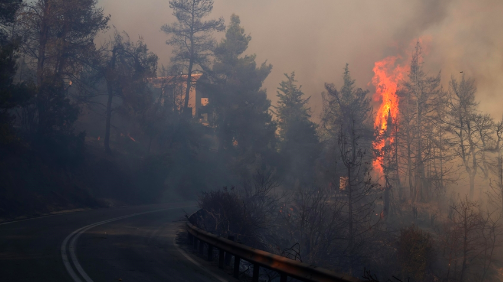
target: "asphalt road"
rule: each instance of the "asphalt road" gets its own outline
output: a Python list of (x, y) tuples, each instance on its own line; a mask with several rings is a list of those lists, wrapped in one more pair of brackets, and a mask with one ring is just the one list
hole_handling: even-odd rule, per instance
[(219, 281), (185, 257), (175, 245), (174, 239), (181, 222), (175, 222), (182, 218), (185, 212), (190, 213), (196, 210), (195, 203), (168, 204), (94, 210), (64, 214), (4, 224), (0, 224), (0, 281), (52, 281), (207, 281)]

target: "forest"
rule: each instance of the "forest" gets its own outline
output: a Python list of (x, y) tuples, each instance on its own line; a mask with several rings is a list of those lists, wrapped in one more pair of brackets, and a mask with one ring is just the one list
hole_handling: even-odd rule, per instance
[[(275, 103), (263, 85), (273, 66), (247, 51), (252, 37), (236, 13), (224, 18), (213, 17), (213, 0), (169, 0), (173, 22), (158, 27), (172, 51), (169, 64), (163, 65), (141, 36), (137, 39), (112, 25), (97, 0), (0, 0), (0, 220), (45, 214), (65, 210), (197, 200), (200, 209), (197, 225), (220, 236), (235, 236), (237, 241), (256, 248), (371, 281), (503, 281), (503, 119), (496, 119), (479, 107), (477, 81), (462, 71), (450, 75), (449, 81), (443, 81), (440, 71), (432, 73), (425, 69), (425, 43), (419, 37), (409, 46), (407, 58), (387, 57), (373, 66), (372, 93), (366, 81), (355, 81), (349, 64), (337, 66), (342, 83), (325, 82), (323, 93), (305, 93), (294, 71), (288, 69), (274, 91)], [(322, 107), (319, 117), (312, 113), (310, 97), (321, 95)]]

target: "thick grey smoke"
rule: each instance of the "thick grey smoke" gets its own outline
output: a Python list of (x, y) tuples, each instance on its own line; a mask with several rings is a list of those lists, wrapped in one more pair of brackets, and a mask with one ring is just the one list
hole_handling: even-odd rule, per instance
[[(503, 26), (503, 0), (483, 0), (479, 1), (465, 0), (386, 0), (346, 1), (324, 0), (215, 0), (213, 18), (224, 17), (227, 21), (232, 13), (239, 15), (243, 26), (252, 37), (249, 53), (257, 53), (258, 63), (267, 60), (273, 65), (273, 70), (265, 83), (269, 96), (274, 102), (278, 83), (284, 78), (282, 73), (295, 71), (305, 93), (312, 96), (311, 103), (315, 118), (321, 109), (321, 94), (325, 82), (340, 84), (344, 64), (348, 63), (358, 86), (371, 89), (372, 70), (374, 63), (390, 55), (410, 53), (410, 42), (419, 37), (428, 38), (425, 50), (426, 70), (433, 74), (441, 70), (445, 87), (451, 75), (458, 76), (460, 71), (477, 79), (478, 95), (482, 109), (499, 118), (503, 112), (500, 106), (503, 102), (503, 38), (501, 34)], [(174, 20), (167, 0), (102, 0), (98, 3), (112, 16), (111, 22), (120, 30), (126, 30), (133, 39), (141, 34), (151, 50), (158, 54), (161, 63), (168, 64), (171, 51), (165, 44), (166, 37), (160, 30), (161, 26)]]

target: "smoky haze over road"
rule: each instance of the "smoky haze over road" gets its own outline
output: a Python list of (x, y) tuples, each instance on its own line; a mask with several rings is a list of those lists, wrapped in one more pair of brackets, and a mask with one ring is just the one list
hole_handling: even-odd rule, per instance
[[(210, 18), (224, 17), (227, 24), (232, 13), (239, 15), (244, 29), (253, 37), (247, 54), (257, 53), (257, 62), (267, 61), (274, 66), (263, 86), (268, 89), (268, 96), (275, 104), (277, 84), (283, 79), (283, 74), (295, 71), (305, 93), (312, 96), (310, 104), (314, 111), (313, 118), (317, 119), (321, 109), (321, 94), (325, 82), (340, 84), (340, 74), (345, 64), (349, 62), (353, 77), (363, 86), (371, 81), (373, 63), (387, 56), (400, 54), (405, 56), (412, 51), (411, 42), (418, 38), (425, 38), (425, 66), (427, 71), (434, 73), (442, 70), (442, 80), (445, 84), (452, 75), (458, 75), (460, 71), (476, 79), (478, 88), (477, 98), (480, 102), (481, 110), (491, 113), (494, 118), (500, 118), (502, 112), (499, 106), (503, 101), (500, 89), (503, 89), (503, 39), (501, 35), (503, 2), (496, 0), (402, 1), (398, 0), (380, 1), (284, 0), (272, 1), (216, 0)], [(165, 43), (167, 36), (159, 30), (162, 25), (174, 21), (168, 1), (160, 0), (135, 1), (129, 0), (101, 0), (97, 3), (103, 7), (106, 13), (112, 15), (111, 22), (119, 30), (125, 30), (133, 39), (140, 35), (144, 38), (150, 49), (160, 57), (160, 63), (167, 65), (172, 51)], [(369, 83), (368, 88), (373, 92), (373, 86)], [(224, 34), (217, 34), (218, 39)]]
[(179, 203), (126, 208), (104, 209), (73, 213), (4, 224), (0, 225), (0, 276), (2, 281), (74, 281), (65, 268), (62, 259), (60, 247), (65, 238), (76, 229), (100, 221), (127, 215), (162, 209), (162, 211), (147, 213), (104, 224), (90, 229), (81, 235), (76, 244), (75, 252), (80, 264), (92, 281), (150, 281), (217, 281), (191, 262), (185, 259), (172, 243), (179, 223), (174, 221), (182, 218), (185, 213), (194, 209), (194, 203)]

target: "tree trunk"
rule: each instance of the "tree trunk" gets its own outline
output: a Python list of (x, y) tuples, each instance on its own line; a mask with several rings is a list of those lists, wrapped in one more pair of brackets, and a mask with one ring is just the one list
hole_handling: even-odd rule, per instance
[(189, 115), (187, 114), (189, 110), (188, 105), (190, 97), (191, 81), (192, 83), (191, 79), (193, 62), (192, 57), (189, 62), (189, 65), (187, 78), (186, 85), (187, 83), (186, 89), (184, 103), (184, 111), (183, 109), (184, 114)]
[(41, 23), (39, 35), (38, 50), (37, 67), (36, 76), (37, 90), (36, 103), (38, 114), (38, 125), (36, 121), (35, 124), (37, 125), (36, 129), (40, 135), (43, 133), (45, 122), (46, 124), (46, 102), (44, 99), (45, 92), (43, 88), (44, 80), (44, 73), (45, 57), (46, 49), (48, 38), (49, 28), (48, 19), (50, 11), (50, 5), (49, 1), (45, 1), (43, 16)]
[(470, 194), (470, 199), (473, 199), (474, 193), (474, 189), (475, 175), (474, 173), (470, 173), (469, 175), (470, 189), (469, 196)]
[(440, 186), (443, 192), (444, 187), (443, 174), (443, 141), (442, 139), (443, 135), (444, 134), (440, 133), (440, 146), (441, 146), (439, 151), (440, 153)]
[(50, 11), (50, 5), (49, 1), (45, 1), (45, 5), (43, 15), (44, 18), (41, 21), (40, 31), (39, 35), (39, 39), (37, 67), (37, 87), (41, 87), (43, 80), (43, 72), (45, 60), (45, 54), (47, 42), (48, 38), (49, 26), (47, 22), (47, 18)]
[(468, 254), (468, 228), (467, 209), (464, 209), (463, 212), (464, 219), (463, 222), (464, 231), (463, 238), (463, 258), (461, 270), (460, 281), (462, 282), (464, 277), (464, 275), (467, 265), (466, 266)]
[(389, 178), (385, 176), (385, 184), (384, 197), (383, 216), (386, 221), (389, 213), (390, 199), (390, 185), (388, 179)]
[(422, 109), (419, 102), (419, 90), (416, 94), (418, 98), (416, 102), (416, 109), (417, 113), (416, 122), (417, 129), (416, 130), (417, 145), (415, 158), (416, 158), (415, 186), (416, 190), (416, 200), (423, 200), (423, 186), (424, 170), (424, 166), (422, 158), (422, 127), (421, 129), (422, 123)]
[(498, 186), (500, 190), (501, 204), (501, 211), (503, 215), (503, 156), (500, 154), (498, 158), (498, 167), (499, 181)]
[(105, 130), (104, 143), (105, 151), (108, 155), (109, 154), (111, 153), (110, 144), (109, 146), (110, 134), (111, 119), (112, 111), (113, 91), (112, 83), (111, 81), (107, 81), (108, 98), (106, 112), (106, 126)]
[(396, 185), (398, 190), (399, 198), (401, 201), (403, 198), (403, 193), (400, 181), (399, 165), (398, 156), (398, 145), (399, 147), (398, 140), (398, 126), (396, 121), (395, 126), (395, 155), (396, 175)]
[(191, 78), (193, 65), (194, 61), (194, 37), (193, 39), (194, 33), (194, 27), (195, 13), (194, 15), (195, 9), (195, 1), (193, 1), (192, 6), (192, 17), (191, 21), (192, 21), (190, 28), (191, 29), (190, 34), (190, 54), (188, 70), (186, 86), (185, 98), (184, 103), (184, 111), (183, 109), (184, 114), (187, 114), (188, 110), (188, 105), (190, 96), (190, 92), (192, 80)]
[(111, 154), (110, 143), (110, 131), (112, 111), (113, 94), (113, 85), (115, 77), (114, 76), (115, 69), (116, 53), (117, 51), (115, 47), (114, 47), (110, 64), (107, 69), (105, 75), (107, 86), (108, 96), (106, 112), (106, 126), (105, 130), (104, 143), (105, 151), (107, 154)]
[(352, 150), (351, 161), (347, 164), (348, 182), (347, 186), (348, 188), (348, 213), (349, 227), (348, 225), (349, 233), (349, 243), (348, 241), (349, 248), (350, 272), (352, 275), (353, 267), (353, 254), (354, 250), (353, 249), (354, 245), (353, 214), (353, 188), (356, 188), (352, 185), (356, 182), (352, 179), (355, 177), (352, 173), (353, 166), (356, 162), (356, 141), (354, 129), (354, 121), (352, 121), (351, 128), (351, 137), (350, 135), (351, 141)]
[(412, 178), (413, 174), (412, 167), (412, 163), (411, 148), (410, 139), (408, 140), (407, 149), (407, 161), (408, 175), (409, 189), (410, 197), (412, 202), (415, 202), (415, 191), (413, 182)]

